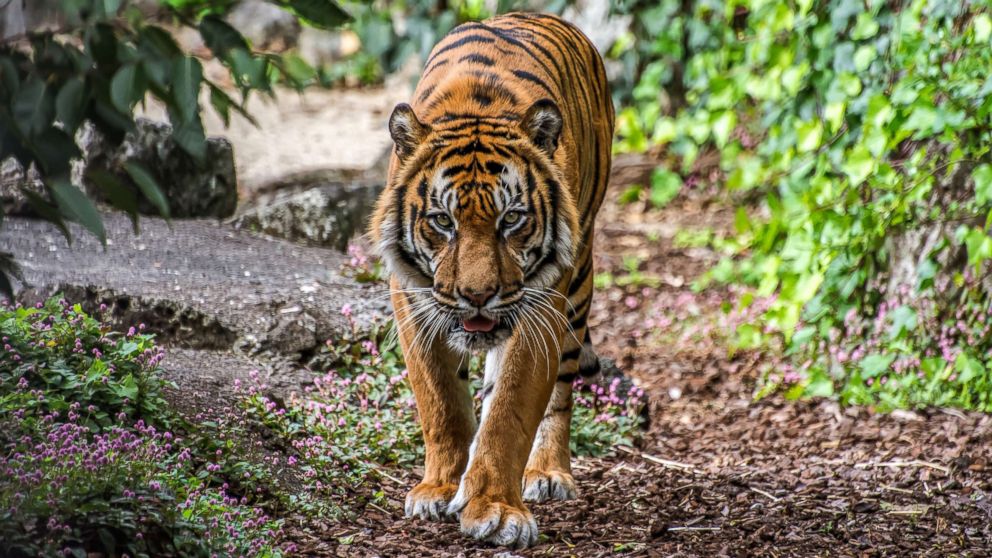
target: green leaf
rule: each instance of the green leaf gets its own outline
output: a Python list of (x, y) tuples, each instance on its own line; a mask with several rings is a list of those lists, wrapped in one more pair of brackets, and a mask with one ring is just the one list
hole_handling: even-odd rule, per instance
[(173, 126), (199, 119), (199, 92), (202, 79), (202, 66), (196, 58), (185, 56), (176, 61), (173, 71), (172, 94), (174, 105), (170, 105), (180, 117), (181, 122), (173, 122)]
[(206, 158), (206, 139), (201, 120), (198, 116), (191, 121), (185, 121), (173, 118), (173, 111), (169, 112), (173, 125), (172, 138), (185, 151), (199, 163), (203, 163)]
[(79, 223), (92, 232), (102, 243), (106, 244), (106, 233), (100, 216), (94, 205), (82, 191), (65, 178), (55, 178), (46, 183), (61, 213), (65, 218)]
[(887, 355), (873, 354), (865, 357), (860, 364), (862, 376), (868, 378), (880, 375), (888, 371), (891, 364), (895, 360), (896, 356), (891, 354)]
[(898, 338), (904, 332), (908, 333), (914, 331), (917, 325), (917, 312), (908, 306), (902, 305), (894, 310), (891, 314), (891, 325), (889, 329), (889, 338), (894, 339)]
[(980, 164), (972, 172), (972, 177), (975, 184), (975, 198), (977, 203), (982, 204), (986, 204), (992, 201), (992, 165), (986, 164)]
[(842, 170), (847, 176), (852, 185), (860, 185), (872, 173), (876, 166), (877, 160), (864, 145), (858, 145), (848, 153), (847, 160), (842, 163)]
[(823, 127), (819, 120), (814, 120), (807, 122), (799, 123), (796, 130), (797, 138), (797, 150), (800, 154), (812, 151), (819, 147), (822, 139)]
[(280, 0), (280, 4), (316, 27), (328, 29), (332, 29), (351, 21), (351, 16), (332, 0)]
[(97, 186), (108, 202), (113, 206), (128, 213), (131, 218), (135, 234), (138, 234), (138, 201), (134, 190), (126, 186), (114, 175), (106, 170), (89, 170), (86, 175), (87, 181)]
[(712, 120), (712, 129), (714, 140), (718, 147), (723, 147), (727, 142), (736, 125), (737, 119), (736, 113), (731, 110), (720, 112)]
[(18, 127), (24, 135), (31, 136), (39, 135), (51, 126), (54, 113), (54, 101), (49, 93), (46, 83), (37, 76), (32, 76), (20, 89), (14, 97), (13, 102), (13, 117)]
[(234, 28), (217, 15), (208, 15), (200, 21), (199, 30), (207, 47), (213, 52), (216, 57), (223, 60), (232, 49), (238, 48), (246, 50), (250, 50), (248, 43), (244, 37)]
[(85, 88), (85, 84), (79, 77), (71, 77), (62, 87), (56, 97), (56, 115), (66, 131), (71, 133), (78, 129), (83, 120), (88, 101), (88, 94)]
[(144, 195), (158, 210), (161, 215), (167, 219), (170, 215), (170, 210), (168, 201), (151, 173), (140, 163), (136, 161), (127, 161), (124, 165), (126, 171)]
[(662, 208), (678, 195), (683, 183), (681, 177), (676, 173), (662, 167), (656, 167), (652, 173), (651, 178), (651, 185), (649, 195), (649, 200), (654, 207), (658, 208)]
[(139, 67), (135, 64), (127, 64), (118, 70), (111, 81), (110, 92), (111, 101), (116, 109), (124, 114), (132, 114), (134, 105), (144, 97), (146, 87), (145, 80)]
[(970, 356), (963, 352), (960, 352), (957, 357), (954, 364), (955, 371), (959, 374), (956, 379), (957, 383), (965, 384), (985, 374), (986, 370), (983, 364), (978, 360)]

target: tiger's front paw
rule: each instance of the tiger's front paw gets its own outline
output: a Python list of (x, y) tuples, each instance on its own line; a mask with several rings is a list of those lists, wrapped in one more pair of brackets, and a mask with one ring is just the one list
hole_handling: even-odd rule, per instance
[(458, 487), (452, 484), (420, 483), (407, 494), (405, 505), (405, 516), (409, 518), (417, 518), (427, 520), (443, 520), (452, 517), (448, 513), (448, 507)]
[[(460, 526), (462, 533), (495, 545), (504, 546), (514, 549), (523, 549), (536, 544), (538, 537), (538, 528), (533, 516), (526, 508), (517, 507), (481, 496), (476, 496), (460, 507)], [(461, 506), (456, 502), (452, 502), (452, 506)]]
[(550, 470), (546, 471), (534, 469), (527, 469), (523, 477), (523, 500), (530, 502), (544, 502), (550, 500), (570, 500), (577, 497), (577, 490), (573, 476), (569, 473), (562, 471)]

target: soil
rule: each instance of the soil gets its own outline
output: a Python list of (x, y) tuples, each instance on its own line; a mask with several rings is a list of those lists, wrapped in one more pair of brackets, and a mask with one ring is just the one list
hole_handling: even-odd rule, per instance
[[(869, 409), (843, 408), (830, 401), (790, 402), (776, 394), (756, 401), (754, 396), (761, 356), (747, 353), (731, 354), (719, 332), (720, 304), (734, 297), (727, 291), (701, 297), (692, 292), (691, 282), (719, 258), (709, 249), (677, 247), (672, 239), (681, 228), (727, 230), (732, 226), (734, 206), (703, 189), (685, 192), (663, 211), (644, 212), (616, 205), (617, 196), (649, 166), (629, 161), (618, 166), (597, 233), (598, 271), (621, 274), (623, 256), (640, 255), (642, 270), (661, 278), (658, 287), (611, 287), (598, 293), (591, 320), (600, 354), (613, 359), (649, 394), (649, 426), (635, 448), (618, 448), (611, 457), (572, 460), (580, 491), (578, 501), (531, 506), (542, 532), (540, 544), (526, 551), (512, 552), (479, 544), (460, 534), (456, 523), (433, 523), (403, 518), (403, 499), (421, 471), (392, 471), (385, 505), (371, 506), (349, 520), (328, 525), (291, 528), (289, 533), (302, 555), (327, 556), (865, 556), (992, 556), (992, 417), (953, 410), (902, 411), (882, 415)], [(644, 325), (657, 316), (660, 308), (695, 323), (695, 334), (667, 339)]]

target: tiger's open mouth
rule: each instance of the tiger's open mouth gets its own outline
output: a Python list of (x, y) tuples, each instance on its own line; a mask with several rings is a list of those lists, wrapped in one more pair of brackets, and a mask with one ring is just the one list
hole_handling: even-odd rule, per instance
[(448, 339), (450, 345), (460, 350), (470, 351), (487, 350), (499, 345), (509, 337), (512, 330), (511, 323), (499, 317), (488, 317), (481, 314), (466, 318), (455, 318), (451, 323)]
[(461, 322), (462, 327), (466, 332), (475, 333), (480, 332), (485, 333), (490, 332), (495, 328), (498, 323), (498, 321), (479, 314), (471, 318), (466, 319)]

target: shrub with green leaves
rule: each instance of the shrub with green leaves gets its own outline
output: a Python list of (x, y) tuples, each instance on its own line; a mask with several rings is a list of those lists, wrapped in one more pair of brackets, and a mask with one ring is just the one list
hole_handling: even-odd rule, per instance
[[(673, 169), (694, 180), (694, 164), (702, 152), (716, 151), (720, 162), (716, 178), (734, 200), (762, 200), (756, 211), (739, 208), (736, 224), (741, 256), (722, 261), (711, 278), (752, 286), (757, 298), (770, 301), (758, 322), (741, 326), (740, 347), (777, 346), (786, 352), (795, 370), (772, 373), (763, 393), (783, 384), (792, 396), (833, 395), (848, 403), (876, 403), (885, 408), (939, 404), (992, 410), (988, 395), (992, 380), (992, 342), (980, 318), (989, 312), (992, 203), (992, 174), (989, 151), (992, 132), (991, 21), (988, 2), (922, 1), (868, 4), (851, 0), (831, 0), (820, 2), (647, 2), (633, 4), (642, 25), (665, 30), (659, 35), (641, 35), (631, 44), (643, 73), (618, 118), (619, 150), (663, 149), (676, 163)], [(684, 98), (684, 107), (666, 114), (667, 98)]]
[[(201, 92), (208, 91), (210, 104), (226, 123), (233, 112), (251, 120), (243, 105), (251, 91), (274, 95), (273, 82), (278, 81), (300, 88), (316, 81), (316, 73), (298, 61), (253, 51), (247, 40), (221, 17), (234, 3), (178, 0), (163, 0), (179, 23), (196, 29), (213, 55), (225, 65), (241, 97), (238, 101), (205, 75), (200, 59), (182, 51), (168, 30), (145, 21), (137, 9), (124, 7), (122, 0), (63, 0), (60, 14), (66, 26), (59, 32), (46, 28), (0, 44), (0, 162), (13, 156), (24, 169), (35, 168), (45, 185), (41, 193), (25, 187), (21, 191), (36, 214), (58, 225), (65, 237), (70, 237), (65, 221), (78, 222), (105, 243), (106, 233), (96, 207), (83, 191), (72, 184), (70, 177), (71, 160), (82, 156), (76, 142), (77, 131), (87, 121), (112, 145), (118, 145), (128, 132), (135, 130), (134, 108), (150, 96), (167, 107), (175, 142), (198, 163), (205, 162), (207, 147), (201, 116)], [(120, 181), (113, 173), (101, 172), (85, 177), (111, 205), (137, 218), (139, 197), (148, 200), (164, 217), (169, 217), (168, 202), (149, 170), (133, 160), (125, 166), (126, 180)], [(333, 0), (279, 0), (274, 3), (294, 13), (306, 23), (321, 27), (336, 27), (350, 18)], [(0, 254), (0, 294), (12, 291), (7, 273), (13, 270), (9, 255)]]

